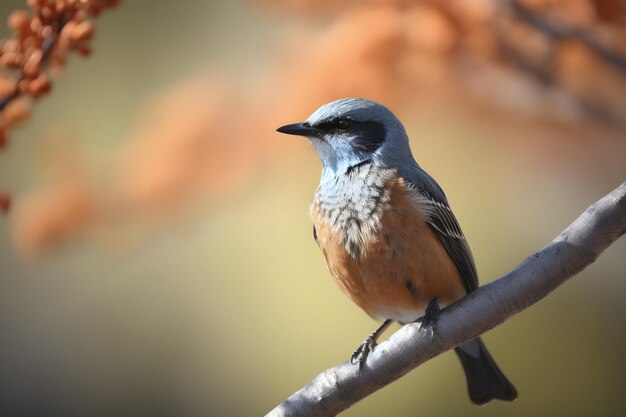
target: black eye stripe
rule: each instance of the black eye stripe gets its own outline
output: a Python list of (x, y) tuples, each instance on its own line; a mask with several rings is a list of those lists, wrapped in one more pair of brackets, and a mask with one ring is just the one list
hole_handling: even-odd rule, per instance
[[(333, 118), (331, 119), (326, 119), (321, 121), (316, 124), (316, 127), (321, 130), (328, 131), (345, 130), (351, 124), (351, 120), (347, 118)], [(343, 126), (347, 122), (348, 126)]]
[[(323, 120), (315, 124), (316, 128), (322, 131), (330, 133), (341, 133), (350, 132), (355, 135), (351, 143), (353, 147), (356, 151), (369, 152), (374, 152), (384, 143), (386, 135), (386, 129), (382, 123), (375, 121), (358, 121), (348, 118), (334, 118)], [(348, 126), (342, 126), (346, 121)]]

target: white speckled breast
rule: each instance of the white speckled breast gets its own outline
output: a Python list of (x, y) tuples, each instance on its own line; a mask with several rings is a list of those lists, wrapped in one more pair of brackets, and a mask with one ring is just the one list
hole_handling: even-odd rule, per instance
[(388, 207), (390, 199), (389, 191), (384, 186), (395, 174), (395, 170), (376, 167), (373, 163), (369, 162), (351, 169), (348, 173), (323, 180), (317, 190), (311, 208), (311, 217), (319, 215), (334, 229), (342, 231), (342, 241), (351, 257), (358, 257), (362, 248), (372, 235), (378, 230), (383, 213)]

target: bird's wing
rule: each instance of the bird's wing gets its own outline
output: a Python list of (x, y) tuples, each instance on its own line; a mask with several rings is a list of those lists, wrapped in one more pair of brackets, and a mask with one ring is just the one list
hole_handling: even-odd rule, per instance
[(455, 216), (450, 208), (444, 193), (435, 180), (419, 167), (415, 172), (404, 178), (415, 193), (415, 200), (426, 216), (426, 221), (445, 248), (459, 271), (466, 289), (468, 293), (478, 288), (478, 277), (472, 254), (468, 244)]

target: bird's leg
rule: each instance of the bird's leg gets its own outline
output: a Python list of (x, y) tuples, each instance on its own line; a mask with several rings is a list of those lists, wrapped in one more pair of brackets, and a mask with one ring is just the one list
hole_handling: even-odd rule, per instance
[(431, 300), (426, 308), (424, 316), (416, 320), (417, 323), (420, 323), (420, 331), (427, 331), (430, 337), (433, 341), (440, 313), (440, 308), (436, 298)]
[(381, 326), (365, 339), (352, 355), (351, 360), (351, 364), (359, 364), (359, 370), (362, 368), (370, 352), (374, 349), (377, 344), (377, 340), (380, 336), (394, 321), (388, 318)]

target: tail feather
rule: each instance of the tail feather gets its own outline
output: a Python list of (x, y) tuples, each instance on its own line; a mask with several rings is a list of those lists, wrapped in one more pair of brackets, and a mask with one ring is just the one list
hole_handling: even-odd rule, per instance
[(476, 338), (454, 348), (461, 362), (466, 376), (469, 395), (472, 402), (479, 405), (485, 404), (494, 399), (512, 401), (517, 398), (517, 392), (515, 388), (502, 372), (497, 365), (484, 344), (480, 338)]

